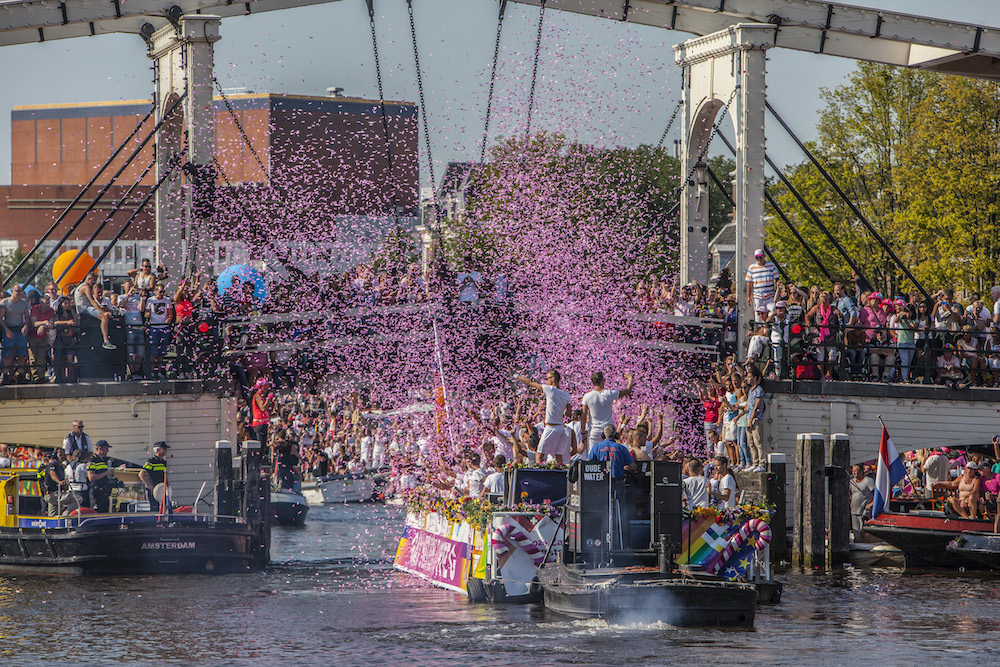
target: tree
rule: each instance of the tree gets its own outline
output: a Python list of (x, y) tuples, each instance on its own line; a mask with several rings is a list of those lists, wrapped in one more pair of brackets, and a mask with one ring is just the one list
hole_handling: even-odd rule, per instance
[[(0, 254), (0, 279), (5, 280), (10, 279), (9, 285), (28, 277), (41, 263), (44, 258), (44, 252), (40, 251), (34, 253), (16, 275), (12, 276), (13, 272), (18, 265), (27, 255), (19, 245), (15, 250)], [(34, 281), (35, 285), (43, 284), (51, 280), (51, 267), (53, 262), (49, 262), (38, 274)]]

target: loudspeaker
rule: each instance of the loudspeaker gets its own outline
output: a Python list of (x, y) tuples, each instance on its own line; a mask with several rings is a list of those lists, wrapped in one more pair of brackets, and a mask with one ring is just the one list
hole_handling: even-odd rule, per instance
[(661, 535), (667, 535), (671, 553), (680, 553), (682, 538), (682, 501), (681, 464), (671, 461), (654, 461), (651, 465), (650, 475), (651, 509), (650, 543), (658, 543)]
[(576, 563), (584, 562), (594, 565), (606, 562), (609, 548), (609, 509), (611, 501), (611, 475), (607, 463), (602, 461), (575, 461), (570, 473), (567, 503), (567, 516), (564, 561)]

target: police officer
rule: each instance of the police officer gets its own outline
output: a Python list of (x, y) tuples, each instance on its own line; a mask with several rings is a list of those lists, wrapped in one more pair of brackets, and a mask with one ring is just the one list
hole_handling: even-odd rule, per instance
[(87, 466), (91, 502), (89, 506), (99, 513), (109, 513), (112, 488), (113, 473), (111, 469), (108, 455), (110, 446), (106, 440), (99, 440), (95, 445), (96, 453), (91, 459)]
[(150, 503), (151, 512), (160, 512), (159, 501), (154, 497), (154, 489), (158, 484), (165, 483), (166, 477), (166, 464), (165, 457), (170, 446), (164, 441), (159, 441), (154, 444), (154, 456), (150, 457), (139, 472), (139, 478), (146, 487), (147, 497)]
[(79, 508), (76, 496), (70, 491), (63, 466), (58, 460), (53, 452), (48, 452), (44, 455), (42, 468), (40, 468), (42, 488), (47, 505), (47, 512), (49, 516), (57, 516), (74, 511)]

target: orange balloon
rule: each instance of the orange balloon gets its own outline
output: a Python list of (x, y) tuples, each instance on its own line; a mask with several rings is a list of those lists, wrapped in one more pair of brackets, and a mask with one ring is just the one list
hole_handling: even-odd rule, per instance
[[(59, 255), (53, 264), (53, 280), (57, 280), (64, 270), (72, 264), (70, 269), (58, 284), (61, 294), (69, 296), (69, 286), (83, 282), (86, 276), (95, 267), (95, 261), (90, 255), (77, 250), (68, 250)], [(79, 260), (73, 261), (79, 255)]]

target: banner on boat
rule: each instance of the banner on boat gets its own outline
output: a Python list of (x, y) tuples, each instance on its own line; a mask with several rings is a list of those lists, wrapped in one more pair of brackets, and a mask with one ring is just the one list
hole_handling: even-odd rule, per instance
[(476, 562), (482, 558), (482, 537), (467, 522), (451, 522), (436, 514), (430, 514), (424, 517), (408, 516), (394, 562), (398, 569), (420, 576), (442, 587), (462, 593), (466, 593), (466, 582)]

